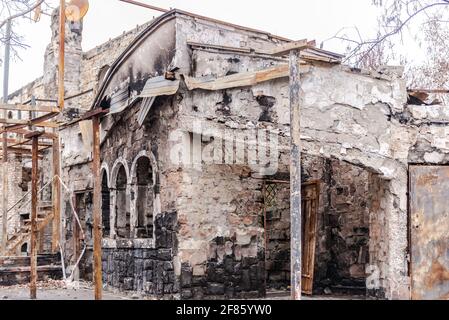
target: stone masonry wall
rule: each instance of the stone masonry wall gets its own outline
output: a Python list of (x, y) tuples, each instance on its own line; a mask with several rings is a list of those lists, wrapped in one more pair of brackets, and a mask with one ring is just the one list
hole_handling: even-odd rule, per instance
[(136, 292), (144, 294), (155, 295), (161, 297), (165, 295), (170, 296), (179, 293), (179, 283), (175, 275), (173, 261), (173, 249), (176, 245), (176, 239), (177, 217), (176, 212), (168, 212), (157, 216), (155, 223), (156, 240), (154, 246), (135, 240), (103, 240), (103, 282), (108, 286), (114, 289), (127, 292)]
[[(368, 246), (369, 240), (369, 206), (368, 179), (369, 173), (363, 169), (338, 161), (304, 155), (302, 159), (302, 182), (316, 180), (320, 181), (320, 198), (317, 215), (317, 230), (314, 283), (315, 292), (323, 293), (325, 288), (327, 292), (365, 293), (365, 268), (369, 262)], [(267, 216), (267, 233), (268, 237), (267, 252), (267, 285), (276, 289), (287, 288), (290, 284), (290, 200), (289, 185), (275, 183), (276, 195), (275, 203), (270, 207)]]
[[(103, 256), (104, 274), (104, 280), (109, 286), (122, 291), (136, 291), (147, 294), (172, 296), (179, 293), (179, 279), (175, 275), (175, 258), (178, 248), (177, 242), (178, 222), (178, 216), (175, 205), (177, 172), (173, 172), (167, 167), (169, 152), (167, 144), (168, 133), (175, 124), (172, 120), (176, 113), (172, 99), (160, 99), (153, 105), (152, 112), (140, 128), (137, 119), (140, 108), (140, 103), (120, 114), (107, 116), (102, 122), (102, 139), (103, 143), (101, 149), (102, 167), (108, 178), (107, 184), (110, 188), (110, 235), (103, 242), (104, 252)], [(151, 165), (152, 185), (148, 186), (153, 193), (153, 235), (148, 239), (139, 239), (136, 232), (137, 224), (137, 201), (139, 201), (136, 183), (138, 171), (137, 164), (141, 157), (147, 157)], [(125, 206), (130, 215), (130, 232), (128, 236), (122, 237), (117, 233), (117, 224), (120, 219), (119, 215), (124, 213), (117, 208)], [(126, 203), (120, 202), (117, 188), (119, 167), (123, 167), (126, 173)]]
[(222, 166), (218, 165), (205, 167), (201, 172), (184, 168), (183, 173), (183, 187), (178, 195), (177, 203), (179, 226), (179, 238), (184, 239), (179, 244), (179, 255), (178, 259), (181, 269), (182, 296), (187, 297), (200, 298), (204, 297), (225, 296), (230, 298), (249, 297), (257, 297), (263, 295), (265, 286), (264, 253), (262, 214), (262, 180), (251, 177), (249, 168), (242, 166)]

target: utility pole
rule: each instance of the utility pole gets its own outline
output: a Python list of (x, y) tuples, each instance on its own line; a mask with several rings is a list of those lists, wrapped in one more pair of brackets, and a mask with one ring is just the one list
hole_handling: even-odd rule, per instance
[[(6, 131), (3, 134), (3, 158), (2, 160), (3, 164), (2, 168), (3, 174), (3, 184), (2, 207), (2, 238), (1, 245), (3, 254), (6, 255), (7, 249), (7, 228), (8, 220), (7, 216), (8, 210), (8, 144), (7, 139), (8, 135)], [(5, 46), (4, 67), (3, 90), (3, 102), (8, 104), (9, 78), (10, 49), (11, 45), (11, 19), (8, 19), (6, 26), (6, 37)], [(8, 119), (8, 113), (6, 109), (3, 114), (4, 119)]]
[(290, 158), (290, 189), (290, 194), (291, 243), (291, 296), (292, 300), (301, 300), (302, 290), (302, 227), (301, 202), (301, 161), (300, 138), (300, 50), (291, 50), (290, 55), (290, 109), (291, 151)]
[(31, 225), (30, 258), (30, 298), (34, 300), (37, 298), (37, 249), (37, 235), (38, 231), (37, 224), (37, 217), (38, 187), (38, 141), (40, 132), (35, 132), (31, 138), (32, 140), (32, 166), (31, 197)]
[[(61, 187), (60, 180), (61, 173), (60, 152), (59, 129), (55, 128), (52, 132), (56, 135), (53, 141), (52, 153), (53, 171), (53, 188), (52, 192), (53, 196), (53, 214), (52, 247), (53, 254), (58, 251), (61, 237)], [(66, 7), (65, 0), (60, 0), (59, 29), (59, 51), (58, 74), (58, 106), (61, 113), (64, 109), (65, 101), (65, 32), (66, 14), (65, 16)]]
[(92, 119), (93, 125), (93, 157), (92, 168), (94, 184), (93, 205), (93, 219), (94, 253), (94, 269), (95, 300), (102, 300), (102, 250), (101, 246), (102, 232), (101, 207), (101, 198), (100, 157), (100, 117), (95, 115)]

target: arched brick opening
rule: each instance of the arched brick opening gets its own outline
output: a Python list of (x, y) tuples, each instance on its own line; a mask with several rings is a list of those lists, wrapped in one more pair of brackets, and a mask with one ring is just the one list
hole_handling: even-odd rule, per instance
[(101, 205), (102, 213), (102, 221), (103, 233), (103, 237), (109, 237), (110, 235), (110, 191), (108, 181), (107, 171), (103, 169), (102, 174), (102, 182), (101, 187), (102, 201)]
[(153, 238), (153, 222), (154, 200), (154, 182), (153, 171), (149, 157), (143, 156), (136, 161), (135, 177), (132, 178), (135, 183), (136, 201), (136, 214), (137, 218), (136, 233), (137, 238)]
[(117, 171), (116, 186), (116, 196), (115, 211), (116, 215), (115, 226), (117, 237), (122, 238), (130, 238), (131, 225), (130, 220), (129, 198), (127, 195), (127, 174), (124, 166), (121, 163)]

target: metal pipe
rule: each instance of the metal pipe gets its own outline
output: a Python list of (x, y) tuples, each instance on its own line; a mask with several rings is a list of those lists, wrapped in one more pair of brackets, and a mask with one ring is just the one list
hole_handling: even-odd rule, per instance
[(290, 53), (290, 117), (291, 143), (290, 166), (290, 181), (291, 185), (290, 190), (290, 194), (291, 242), (291, 296), (292, 300), (301, 300), (302, 290), (302, 227), (301, 204), (301, 162), (300, 139), (300, 54), (299, 50), (292, 50)]
[(101, 168), (100, 159), (100, 120), (99, 116), (95, 116), (92, 118), (93, 126), (93, 156), (92, 167), (94, 184), (93, 205), (93, 224), (94, 250), (93, 254), (94, 262), (93, 260), (94, 270), (95, 300), (102, 300), (102, 250), (101, 246), (102, 234), (101, 200), (101, 181), (100, 172)]
[(119, 1), (135, 5), (143, 7), (154, 10), (166, 13), (167, 12), (171, 11), (169, 10), (158, 7), (147, 4), (132, 0), (119, 0)]
[(32, 178), (31, 187), (32, 191), (31, 202), (31, 235), (30, 248), (31, 246), (30, 255), (30, 299), (36, 299), (37, 297), (37, 241), (38, 232), (37, 229), (37, 219), (38, 211), (37, 213), (38, 197), (38, 142), (39, 136), (35, 135), (32, 139)]
[(58, 76), (58, 103), (61, 113), (64, 108), (64, 103), (65, 89), (64, 85), (65, 59), (65, 24), (66, 20), (65, 11), (66, 3), (65, 5), (65, 0), (60, 0), (60, 15), (59, 20), (60, 18), (59, 33), (60, 38), (59, 41), (59, 53)]
[[(2, 238), (1, 245), (3, 254), (6, 254), (7, 248), (7, 228), (8, 220), (7, 216), (8, 204), (8, 145), (7, 137), (8, 139), (8, 133), (4, 131), (3, 136), (3, 155), (2, 160), (3, 164), (2, 168), (3, 174), (3, 184), (2, 207), (3, 207), (2, 214)], [(5, 55), (4, 60), (4, 67), (3, 90), (3, 101), (5, 104), (8, 102), (9, 82), (9, 68), (10, 58), (11, 36), (11, 19), (8, 19), (6, 27)], [(4, 109), (4, 119), (8, 119), (8, 111)]]

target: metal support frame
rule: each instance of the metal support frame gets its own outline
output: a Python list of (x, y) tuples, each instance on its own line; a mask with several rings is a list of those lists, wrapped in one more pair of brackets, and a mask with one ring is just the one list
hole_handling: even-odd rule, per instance
[(93, 217), (94, 249), (93, 255), (94, 261), (93, 261), (95, 293), (95, 300), (102, 300), (102, 249), (101, 245), (102, 237), (102, 227), (101, 204), (101, 181), (100, 172), (101, 168), (100, 159), (100, 120), (99, 116), (95, 116), (92, 118), (93, 126), (93, 156), (92, 167), (94, 183), (93, 204)]
[[(53, 148), (52, 152), (53, 156), (53, 172), (56, 179), (53, 180), (53, 187), (52, 191), (53, 195), (53, 210), (54, 216), (53, 220), (52, 241), (52, 250), (54, 253), (58, 251), (61, 237), (61, 191), (60, 178), (61, 174), (60, 151), (59, 131), (56, 127), (53, 131), (54, 136), (53, 143)], [(59, 29), (59, 53), (58, 76), (58, 103), (59, 111), (62, 112), (64, 108), (65, 102), (65, 28), (66, 19), (65, 12), (66, 5), (65, 0), (60, 0)]]
[[(2, 227), (1, 250), (4, 255), (6, 253), (7, 239), (7, 225), (8, 217), (7, 219), (8, 205), (8, 140), (8, 136), (7, 132), (3, 132), (3, 150), (2, 161), (3, 187), (2, 204), (3, 208), (2, 213)], [(11, 20), (9, 19), (6, 25), (6, 33), (5, 50), (4, 67), (3, 90), (3, 102), (7, 103), (8, 99), (9, 83), (9, 64), (10, 60), (11, 28)], [(4, 109), (4, 118), (7, 119), (8, 117), (8, 111)]]
[(302, 238), (301, 234), (302, 228), (301, 203), (301, 162), (300, 139), (300, 50), (292, 50), (290, 53), (290, 118), (291, 142), (290, 167), (290, 181), (291, 185), (290, 192), (291, 192), (290, 199), (291, 203), (290, 207), (291, 235), (291, 298), (294, 300), (301, 300), (302, 294)]
[(31, 190), (32, 188), (31, 197), (31, 239), (30, 244), (31, 248), (30, 261), (30, 299), (37, 299), (37, 235), (37, 214), (38, 192), (38, 140), (39, 136), (37, 135), (32, 138), (32, 173)]
[(61, 189), (60, 178), (61, 174), (60, 151), (60, 147), (59, 134), (53, 140), (52, 153), (53, 161), (53, 178), (52, 190), (53, 200), (53, 213), (52, 238), (52, 252), (55, 253), (59, 251), (60, 242), (61, 236)]

